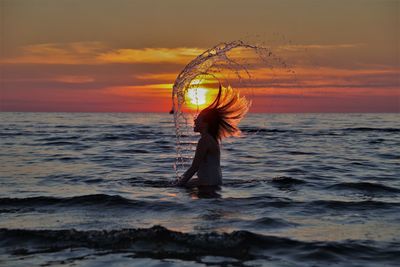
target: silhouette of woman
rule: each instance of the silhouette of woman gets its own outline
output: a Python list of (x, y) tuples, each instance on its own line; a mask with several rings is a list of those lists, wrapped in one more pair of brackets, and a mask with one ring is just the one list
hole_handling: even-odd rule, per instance
[[(222, 185), (222, 177), (220, 163), (220, 148), (219, 143), (223, 138), (231, 136), (236, 136), (240, 134), (238, 124), (247, 112), (251, 103), (245, 97), (241, 96), (238, 91), (231, 88), (222, 88), (220, 84), (218, 95), (215, 100), (206, 108), (202, 110), (194, 121), (194, 132), (199, 132), (201, 136), (198, 142), (194, 158), (190, 167), (180, 178), (175, 181), (175, 185), (189, 187), (217, 187)], [(191, 179), (197, 171), (197, 178)]]

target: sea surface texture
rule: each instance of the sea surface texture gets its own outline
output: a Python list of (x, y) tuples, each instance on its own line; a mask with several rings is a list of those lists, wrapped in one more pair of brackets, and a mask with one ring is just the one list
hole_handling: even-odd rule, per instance
[(175, 178), (175, 132), (172, 115), (165, 114), (48, 113), (0, 113), (0, 154), (0, 266), (363, 266), (399, 266), (400, 258), (400, 123), (399, 114), (250, 114), (241, 125), (243, 136), (222, 142), (222, 168), (224, 185), (221, 190), (208, 195), (193, 189), (178, 188), (169, 185)]

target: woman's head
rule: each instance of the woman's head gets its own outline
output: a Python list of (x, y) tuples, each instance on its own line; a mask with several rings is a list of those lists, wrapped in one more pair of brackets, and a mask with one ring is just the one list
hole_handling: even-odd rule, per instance
[(218, 95), (212, 104), (200, 112), (198, 116), (195, 120), (195, 124), (194, 131), (199, 132), (207, 132), (217, 140), (220, 140), (225, 137), (240, 135), (240, 131), (237, 125), (247, 112), (250, 106), (250, 102), (245, 97), (241, 97), (238, 91), (231, 88), (223, 88), (220, 85)]

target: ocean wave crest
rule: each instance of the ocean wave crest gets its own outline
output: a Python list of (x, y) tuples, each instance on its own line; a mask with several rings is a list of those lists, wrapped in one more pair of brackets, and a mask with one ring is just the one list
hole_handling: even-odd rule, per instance
[(2, 247), (8, 248), (8, 252), (14, 254), (30, 254), (48, 252), (49, 250), (53, 252), (69, 248), (80, 248), (84, 247), (93, 249), (114, 251), (133, 252), (149, 257), (164, 258), (176, 258), (195, 259), (201, 256), (209, 255), (230, 257), (245, 260), (249, 260), (264, 257), (285, 257), (295, 261), (300, 260), (315, 260), (328, 262), (334, 259), (342, 261), (351, 260), (367, 261), (396, 262), (400, 256), (400, 244), (395, 242), (379, 242), (367, 240), (358, 240), (338, 242), (313, 242), (299, 241), (281, 237), (261, 235), (247, 231), (236, 231), (229, 233), (218, 233), (214, 232), (202, 233), (187, 233), (172, 231), (161, 226), (155, 226), (145, 229), (98, 230), (78, 231), (73, 229), (63, 230), (42, 230), (0, 229), (0, 243)]

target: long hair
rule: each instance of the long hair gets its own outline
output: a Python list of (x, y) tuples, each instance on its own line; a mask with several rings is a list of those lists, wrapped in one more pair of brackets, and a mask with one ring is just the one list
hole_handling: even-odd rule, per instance
[(218, 94), (215, 100), (206, 108), (200, 112), (199, 116), (202, 116), (204, 121), (208, 124), (208, 132), (215, 140), (219, 141), (226, 137), (233, 136), (237, 136), (241, 134), (238, 124), (248, 111), (251, 104), (246, 98), (240, 95), (238, 90), (232, 89), (231, 87), (223, 88), (220, 84)]

